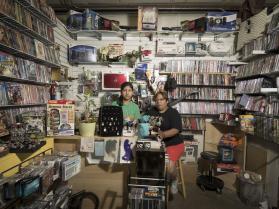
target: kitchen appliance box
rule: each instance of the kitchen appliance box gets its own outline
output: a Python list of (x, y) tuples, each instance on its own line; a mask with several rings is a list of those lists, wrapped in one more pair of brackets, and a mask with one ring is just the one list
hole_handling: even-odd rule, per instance
[(48, 136), (61, 135), (74, 135), (75, 110), (75, 106), (74, 101), (70, 100), (49, 100), (47, 106), (47, 134)]

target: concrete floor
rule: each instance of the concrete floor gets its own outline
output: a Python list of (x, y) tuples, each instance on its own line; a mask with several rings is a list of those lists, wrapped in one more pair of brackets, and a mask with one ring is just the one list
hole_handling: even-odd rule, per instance
[(234, 174), (230, 174), (219, 177), (224, 180), (225, 184), (222, 194), (218, 194), (213, 191), (207, 191), (203, 192), (195, 183), (196, 178), (197, 174), (197, 166), (194, 164), (191, 165), (184, 165), (184, 177), (186, 184), (187, 199), (183, 199), (182, 195), (178, 194), (174, 195), (173, 200), (168, 203), (168, 209), (225, 209), (256, 209), (255, 207), (251, 207), (247, 206), (241, 202), (233, 188), (232, 183), (235, 179)]

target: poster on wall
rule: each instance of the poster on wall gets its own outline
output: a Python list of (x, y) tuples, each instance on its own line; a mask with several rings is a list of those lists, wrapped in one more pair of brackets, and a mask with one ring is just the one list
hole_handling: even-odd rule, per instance
[(133, 137), (125, 137), (121, 140), (120, 147), (120, 163), (129, 163), (134, 160), (135, 155), (134, 154), (134, 148), (136, 143), (136, 139)]
[(111, 138), (105, 138), (104, 141), (104, 161), (106, 161), (112, 163), (116, 163), (118, 158), (119, 148), (119, 140)]
[(89, 165), (90, 164), (98, 164), (102, 161), (104, 161), (104, 142), (103, 140), (99, 140), (95, 139), (94, 146), (94, 152), (92, 152), (88, 153), (86, 158)]

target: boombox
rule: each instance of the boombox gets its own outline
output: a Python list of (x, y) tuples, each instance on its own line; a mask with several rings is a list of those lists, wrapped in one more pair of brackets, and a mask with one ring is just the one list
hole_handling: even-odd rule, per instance
[(157, 43), (157, 54), (160, 55), (185, 55), (185, 43), (183, 42), (172, 41), (158, 40)]
[(207, 17), (207, 31), (217, 32), (228, 31), (232, 31), (236, 30), (236, 13), (234, 12), (228, 12), (224, 11), (226, 12), (208, 12)]

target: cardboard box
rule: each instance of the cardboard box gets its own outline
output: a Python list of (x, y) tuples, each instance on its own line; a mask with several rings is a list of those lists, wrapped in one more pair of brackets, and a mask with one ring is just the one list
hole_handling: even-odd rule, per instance
[(216, 32), (236, 31), (236, 18), (237, 16), (235, 12), (228, 12), (224, 11), (226, 12), (208, 12), (207, 15), (207, 31)]
[(157, 7), (149, 7), (139, 6), (138, 9), (138, 31), (145, 30), (157, 30), (158, 15), (158, 11)]
[(75, 113), (75, 108), (74, 101), (70, 100), (49, 100), (47, 106), (47, 134), (48, 136), (61, 135), (74, 135), (74, 131)]

